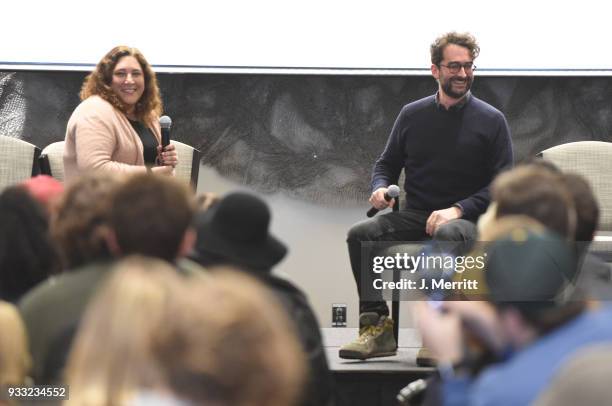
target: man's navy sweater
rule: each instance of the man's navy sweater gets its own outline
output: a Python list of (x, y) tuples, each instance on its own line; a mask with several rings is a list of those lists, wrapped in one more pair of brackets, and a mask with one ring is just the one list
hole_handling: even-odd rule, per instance
[(447, 110), (436, 102), (436, 96), (432, 95), (404, 106), (396, 120), (384, 151), (374, 166), (372, 181), (372, 191), (396, 183), (403, 167), (405, 171), (406, 208), (428, 211), (445, 209), (457, 204), (462, 210), (464, 219), (475, 220), (486, 210), (490, 200), (489, 185), (499, 172), (512, 166), (513, 160), (512, 146), (507, 122), (500, 111), (471, 95), (461, 107)]

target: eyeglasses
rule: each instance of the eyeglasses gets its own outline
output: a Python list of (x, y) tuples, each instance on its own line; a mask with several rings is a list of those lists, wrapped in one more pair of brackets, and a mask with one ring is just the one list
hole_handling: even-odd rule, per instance
[(476, 66), (471, 62), (462, 63), (456, 62), (452, 62), (447, 65), (440, 64), (439, 66), (441, 66), (446, 67), (449, 71), (450, 73), (455, 74), (459, 73), (462, 67), (464, 69), (466, 73), (476, 70)]

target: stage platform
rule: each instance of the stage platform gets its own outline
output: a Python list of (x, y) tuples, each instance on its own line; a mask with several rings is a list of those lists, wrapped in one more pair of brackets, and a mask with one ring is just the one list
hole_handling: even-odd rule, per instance
[(426, 377), (433, 372), (433, 368), (417, 367), (416, 362), (416, 356), (421, 345), (421, 340), (415, 329), (400, 329), (398, 354), (392, 357), (376, 358), (364, 361), (354, 360), (347, 360), (339, 358), (338, 351), (341, 345), (354, 339), (358, 334), (358, 328), (323, 328), (322, 332), (329, 364), (336, 382), (339, 406), (347, 405), (382, 406), (396, 405), (395, 398), (399, 390), (414, 380)]

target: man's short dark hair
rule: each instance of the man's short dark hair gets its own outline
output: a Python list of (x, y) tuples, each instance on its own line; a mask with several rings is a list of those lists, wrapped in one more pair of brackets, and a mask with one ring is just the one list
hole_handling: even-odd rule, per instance
[(477, 58), (480, 52), (480, 48), (474, 36), (469, 33), (458, 33), (453, 31), (445, 34), (437, 38), (430, 46), (431, 60), (432, 64), (439, 66), (443, 58), (443, 52), (447, 45), (452, 44), (467, 48), (473, 60)]
[(113, 195), (109, 219), (109, 225), (114, 231), (122, 255), (138, 254), (165, 259), (171, 263), (175, 260), (179, 252), (179, 248), (186, 231), (192, 222), (194, 210), (190, 193), (187, 187), (174, 178), (151, 174), (140, 174), (132, 177), (119, 187)]

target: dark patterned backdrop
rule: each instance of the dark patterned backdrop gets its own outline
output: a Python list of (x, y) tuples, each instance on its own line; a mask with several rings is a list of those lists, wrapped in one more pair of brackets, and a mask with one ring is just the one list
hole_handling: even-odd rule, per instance
[[(160, 74), (159, 79), (167, 114), (174, 119), (173, 137), (203, 150), (205, 163), (217, 169), (220, 174), (263, 192), (278, 192), (310, 202), (331, 205), (362, 203), (367, 196), (371, 166), (383, 147), (394, 120), (403, 104), (435, 92), (436, 85), (432, 77), (260, 75), (198, 74)], [(612, 77), (480, 77), (475, 81), (474, 94), (502, 110), (509, 120), (517, 162), (551, 146), (575, 140), (612, 140)], [(85, 74), (72, 72), (0, 72), (0, 133), (25, 139), (41, 147), (63, 138), (67, 120), (78, 101), (78, 92)]]

